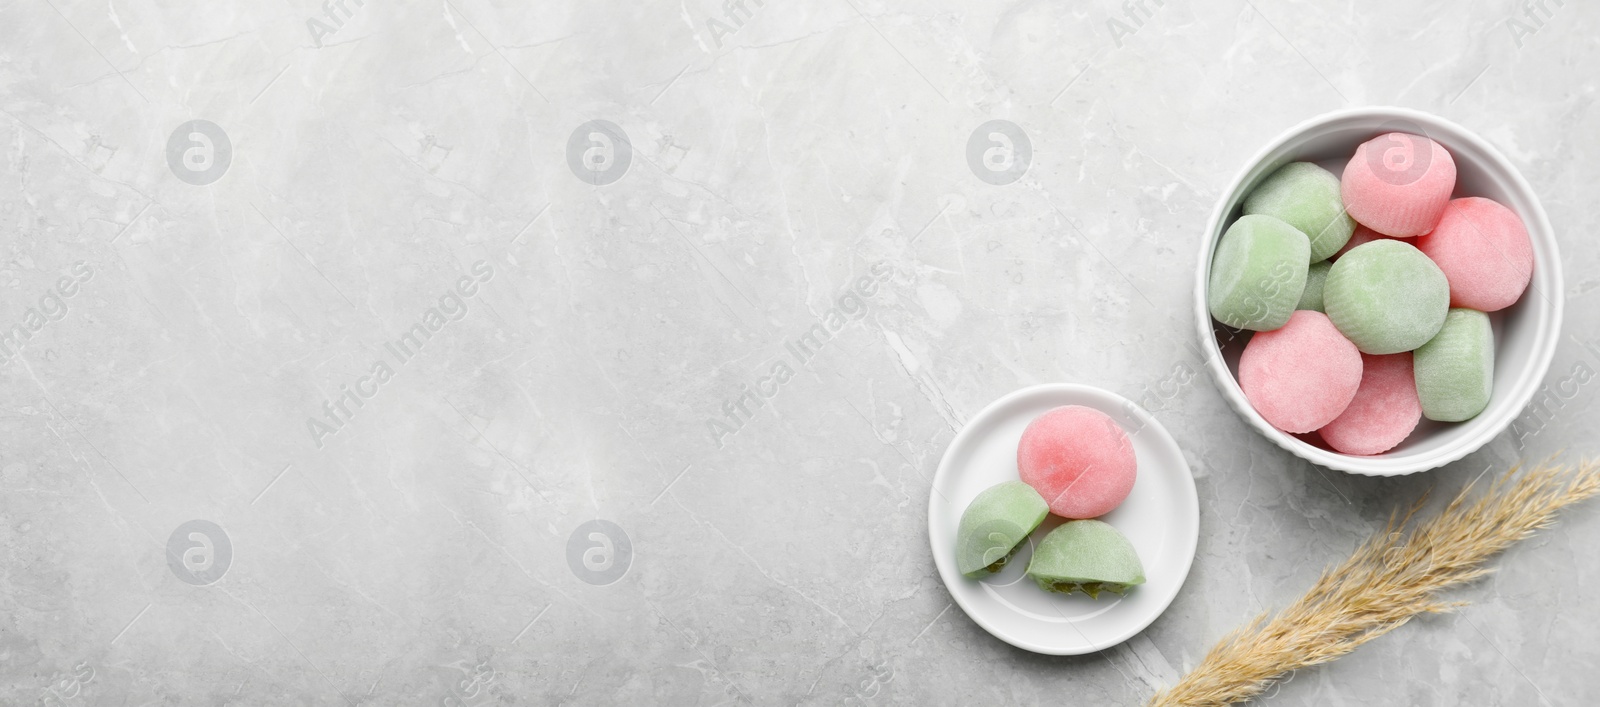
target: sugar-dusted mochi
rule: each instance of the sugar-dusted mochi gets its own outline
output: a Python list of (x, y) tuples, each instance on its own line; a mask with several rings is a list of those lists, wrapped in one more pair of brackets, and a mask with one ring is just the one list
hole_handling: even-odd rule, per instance
[(1133, 545), (1111, 525), (1097, 520), (1076, 520), (1064, 524), (1051, 531), (1036, 547), (1026, 573), (1045, 591), (1064, 593), (1082, 592), (1096, 599), (1101, 591), (1109, 591), (1121, 595), (1130, 587), (1142, 584), (1146, 581), (1142, 564)]
[(1281, 327), (1288, 319), (1303, 291), (1309, 260), (1310, 244), (1305, 234), (1279, 219), (1263, 215), (1245, 215), (1233, 223), (1224, 233), (1213, 256), (1208, 291), (1210, 313), (1220, 322), (1232, 328), (1265, 331)]
[(1014, 554), (1017, 548), (1042, 521), (1048, 513), (1048, 507), (1043, 498), (1031, 487), (1020, 481), (1012, 480), (990, 487), (979, 494), (963, 513), (957, 530), (957, 568), (964, 576), (976, 578), (999, 571)]
[(1325, 311), (1323, 295), (1327, 275), (1331, 268), (1332, 263), (1328, 261), (1321, 261), (1310, 265), (1307, 275), (1307, 281), (1300, 299), (1296, 306), (1296, 310), (1309, 310), (1321, 312)]
[(1350, 238), (1357, 223), (1345, 212), (1342, 201), (1340, 180), (1329, 171), (1311, 162), (1294, 162), (1279, 168), (1260, 183), (1243, 201), (1244, 214), (1262, 214), (1280, 219), (1308, 236), (1310, 249), (1308, 262), (1322, 261), (1337, 252)]
[(1306, 310), (1295, 311), (1285, 326), (1275, 331), (1256, 333), (1246, 345), (1238, 365), (1238, 381), (1245, 396), (1266, 421), (1281, 430), (1295, 434), (1313, 431), (1331, 422), (1343, 412), (1357, 392), (1362, 376), (1362, 360), (1358, 349), (1338, 331), (1323, 313)]
[(1051, 512), (1066, 518), (1092, 518), (1110, 512), (1126, 498), (1135, 483), (1137, 462), (1135, 451), (1125, 431), (1105, 413), (1084, 406), (1070, 405), (1051, 409), (1034, 420), (1025, 428), (1018, 446), (1017, 461), (1020, 478), (1044, 498)]
[(1379, 136), (1359, 146), (1343, 172), (1341, 179), (1341, 194), (1348, 213), (1357, 221), (1382, 234), (1402, 238), (1418, 236), (1430, 232), (1439, 221), (1455, 185), (1457, 173), (1453, 158), (1446, 149), (1428, 137), (1400, 132), (1391, 132)]
[(1354, 248), (1374, 240), (1390, 238), (1363, 225), (1358, 224), (1352, 236), (1342, 248), (1333, 256), (1332, 260), (1335, 260)]
[(1434, 338), (1415, 351), (1414, 362), (1416, 384), (1423, 415), (1432, 421), (1457, 422), (1473, 418), (1486, 408), (1492, 394), (1494, 367), (1494, 341), (1491, 323), (1487, 315), (1474, 309), (1450, 309), (1443, 327)]
[(1449, 282), (1451, 306), (1491, 312), (1510, 306), (1519, 299), (1529, 284), (1534, 264), (1534, 255), (1528, 232), (1522, 220), (1507, 207), (1486, 198), (1468, 197), (1450, 201), (1437, 227), (1430, 233), (1416, 238), (1416, 246), (1439, 266)]
[(1321, 437), (1334, 449), (1344, 454), (1359, 455), (1374, 455), (1388, 451), (1404, 440), (1419, 423), (1422, 413), (1413, 372), (1412, 352), (1383, 355), (1362, 354), (1363, 368), (1360, 385), (1354, 397), (1343, 413), (1319, 430)]
[(1407, 241), (1379, 239), (1355, 248), (1334, 262), (1324, 286), (1324, 310), (1339, 330), (1364, 353), (1387, 354), (1416, 349), (1438, 333), (1449, 307), (1449, 286), (1444, 274), (1434, 262)]

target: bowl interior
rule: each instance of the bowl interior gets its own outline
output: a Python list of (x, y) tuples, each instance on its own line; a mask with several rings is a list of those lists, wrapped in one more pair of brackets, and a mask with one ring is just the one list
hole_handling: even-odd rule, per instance
[[(1363, 109), (1329, 115), (1296, 127), (1266, 149), (1225, 195), (1211, 223), (1199, 281), (1199, 314), (1209, 335), (1202, 334), (1218, 354), (1212, 368), (1229, 399), (1252, 424), (1284, 448), (1315, 463), (1355, 473), (1387, 475), (1408, 473), (1437, 467), (1471, 453), (1505, 429), (1527, 403), (1546, 373), (1558, 337), (1562, 295), (1561, 274), (1555, 239), (1547, 219), (1533, 191), (1508, 162), (1484, 141), (1459, 126), (1430, 115), (1402, 109)], [(1313, 161), (1339, 176), (1358, 145), (1390, 130), (1423, 134), (1440, 143), (1452, 154), (1458, 174), (1454, 197), (1481, 196), (1503, 204), (1522, 217), (1533, 245), (1535, 264), (1529, 289), (1515, 305), (1490, 315), (1495, 335), (1495, 381), (1489, 407), (1473, 419), (1459, 423), (1437, 423), (1424, 419), (1406, 440), (1388, 453), (1367, 457), (1343, 455), (1329, 449), (1317, 434), (1290, 435), (1270, 427), (1243, 397), (1236, 380), (1239, 355), (1253, 332), (1232, 330), (1211, 319), (1205, 305), (1211, 256), (1223, 231), (1241, 215), (1243, 198), (1264, 178), (1289, 161)]]

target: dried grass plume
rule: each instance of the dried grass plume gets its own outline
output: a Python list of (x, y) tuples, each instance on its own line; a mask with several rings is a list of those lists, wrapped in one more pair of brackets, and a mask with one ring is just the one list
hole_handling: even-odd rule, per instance
[(1552, 523), (1560, 509), (1600, 493), (1600, 464), (1586, 461), (1574, 466), (1549, 461), (1524, 472), (1515, 467), (1489, 485), (1485, 493), (1470, 499), (1473, 483), (1464, 488), (1440, 513), (1428, 520), (1413, 522), (1422, 504), (1421, 499), (1402, 516), (1392, 516), (1386, 530), (1368, 539), (1344, 562), (1325, 571), (1308, 592), (1276, 615), (1262, 614), (1222, 639), (1187, 676), (1151, 700), (1150, 707), (1214, 707), (1246, 701), (1262, 693), (1284, 674), (1329, 662), (1400, 626), (1419, 614), (1444, 612), (1465, 603), (1443, 600), (1442, 591), (1494, 572), (1484, 563), (1506, 548)]

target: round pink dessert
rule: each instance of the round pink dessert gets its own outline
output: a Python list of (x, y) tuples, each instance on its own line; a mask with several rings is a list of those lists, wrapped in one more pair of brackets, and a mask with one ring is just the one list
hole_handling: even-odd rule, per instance
[(1402, 238), (1418, 236), (1434, 230), (1448, 202), (1456, 181), (1456, 168), (1449, 152), (1429, 138), (1408, 133), (1390, 132), (1360, 145), (1341, 176), (1342, 197), (1347, 211), (1357, 222), (1385, 235)]
[(1320, 430), (1321, 437), (1335, 450), (1349, 455), (1374, 455), (1388, 451), (1404, 440), (1421, 420), (1422, 410), (1415, 383), (1411, 351), (1395, 354), (1377, 355), (1362, 354), (1363, 367), (1360, 385), (1354, 397), (1343, 413)]
[(1374, 240), (1390, 238), (1367, 227), (1358, 223), (1349, 241), (1329, 259), (1336, 260), (1347, 252), (1358, 246)]
[(1519, 299), (1529, 284), (1534, 264), (1534, 257), (1529, 235), (1521, 219), (1507, 207), (1479, 196), (1450, 200), (1438, 225), (1432, 232), (1417, 239), (1416, 246), (1439, 266), (1449, 283), (1451, 306), (1489, 312), (1508, 307)]
[(1119, 425), (1105, 413), (1087, 407), (1072, 405), (1051, 409), (1032, 421), (1023, 432), (1018, 448), (1018, 469), (1021, 480), (1035, 489), (1047, 502), (1052, 513), (1070, 519), (1083, 519), (1101, 516), (1116, 508), (1130, 493), (1136, 479), (1136, 457), (1129, 438)]
[(1257, 412), (1277, 429), (1294, 434), (1310, 432), (1324, 426), (1339, 416), (1354, 398), (1362, 379), (1362, 357), (1357, 347), (1340, 333), (1324, 313), (1308, 310), (1294, 311), (1287, 325), (1277, 330), (1256, 333), (1244, 348), (1238, 366), (1238, 381), (1243, 392)]

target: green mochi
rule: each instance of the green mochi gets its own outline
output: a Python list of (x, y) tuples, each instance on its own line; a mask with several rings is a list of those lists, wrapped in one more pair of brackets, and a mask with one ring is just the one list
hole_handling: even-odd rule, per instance
[(1283, 166), (1270, 175), (1246, 197), (1243, 206), (1245, 214), (1263, 214), (1281, 219), (1308, 236), (1310, 243), (1308, 263), (1328, 259), (1345, 245), (1353, 234), (1357, 223), (1346, 212), (1343, 204), (1339, 179), (1326, 169), (1309, 162), (1295, 162)]
[(1035, 549), (1027, 573), (1043, 590), (1069, 594), (1077, 590), (1097, 599), (1100, 591), (1110, 591), (1121, 595), (1127, 588), (1145, 583), (1143, 567), (1131, 543), (1111, 525), (1097, 520), (1074, 520), (1066, 523), (1051, 531)]
[(1333, 265), (1328, 260), (1311, 264), (1308, 270), (1306, 285), (1295, 310), (1308, 310), (1320, 312), (1325, 312), (1324, 305), (1324, 288), (1327, 275)]
[(1021, 481), (1005, 481), (981, 492), (962, 514), (957, 533), (957, 569), (966, 577), (977, 578), (1001, 570), (1018, 547), (1044, 519), (1048, 512), (1048, 504), (1032, 487)]
[(1449, 310), (1445, 323), (1437, 335), (1414, 352), (1413, 359), (1415, 381), (1424, 416), (1432, 421), (1455, 422), (1471, 419), (1485, 409), (1492, 395), (1494, 364), (1494, 341), (1492, 328), (1488, 315), (1471, 309), (1455, 308)]
[(1347, 252), (1333, 263), (1324, 284), (1323, 301), (1326, 314), (1339, 331), (1364, 353), (1378, 355), (1411, 351), (1426, 343), (1438, 333), (1449, 310), (1449, 285), (1444, 273), (1431, 259), (1409, 243), (1393, 239), (1382, 239), (1363, 244)]
[(1258, 331), (1276, 330), (1286, 324), (1305, 287), (1309, 247), (1305, 234), (1279, 219), (1261, 215), (1245, 215), (1234, 222), (1223, 235), (1213, 256), (1208, 291), (1210, 313), (1216, 320), (1230, 327)]

